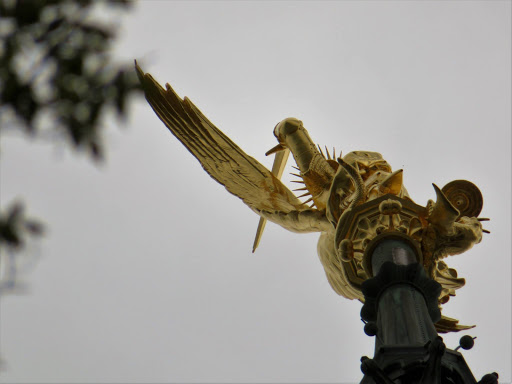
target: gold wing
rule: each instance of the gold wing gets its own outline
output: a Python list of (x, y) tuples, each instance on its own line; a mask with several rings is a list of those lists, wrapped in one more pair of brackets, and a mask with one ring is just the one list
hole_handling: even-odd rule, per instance
[[(242, 199), (244, 203), (261, 216), (274, 222), (292, 231), (305, 232), (319, 230), (323, 224), (328, 225), (327, 221), (318, 224), (323, 218), (324, 214), (305, 205), (275, 176), (269, 170), (256, 160), (249, 156), (206, 118), (201, 112), (187, 97), (181, 99), (167, 83), (165, 89), (158, 84), (150, 74), (145, 74), (139, 66), (135, 63), (136, 70), (147, 100), (160, 119), (177, 139), (196, 157), (204, 169), (211, 177), (224, 186), (229, 192)], [(316, 222), (316, 226), (310, 226)]]

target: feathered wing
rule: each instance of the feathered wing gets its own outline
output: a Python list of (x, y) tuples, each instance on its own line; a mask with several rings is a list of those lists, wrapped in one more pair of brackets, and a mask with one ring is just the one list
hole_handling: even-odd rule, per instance
[[(243, 151), (232, 141), (209, 121), (187, 97), (181, 99), (167, 83), (165, 89), (158, 84), (150, 74), (145, 74), (136, 63), (136, 70), (145, 93), (146, 99), (160, 119), (172, 133), (198, 160), (206, 172), (230, 192), (243, 200), (245, 204), (260, 215), (290, 230), (302, 232), (318, 231), (322, 229), (324, 217), (323, 212), (311, 209), (300, 201), (292, 192), (263, 165)], [(311, 221), (318, 222), (316, 226), (311, 227)], [(292, 217), (303, 218), (302, 222)]]

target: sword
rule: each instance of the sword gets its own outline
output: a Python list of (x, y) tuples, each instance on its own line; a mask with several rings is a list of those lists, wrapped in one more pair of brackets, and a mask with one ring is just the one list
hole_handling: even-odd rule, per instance
[[(266, 154), (267, 156), (271, 154), (275, 153), (274, 164), (273, 162), (272, 173), (276, 178), (280, 179), (282, 175), (288, 159), (291, 150), (279, 144), (270, 150)], [(267, 221), (264, 217), (260, 217), (254, 242), (253, 247), (252, 253), (254, 253), (260, 242)]]

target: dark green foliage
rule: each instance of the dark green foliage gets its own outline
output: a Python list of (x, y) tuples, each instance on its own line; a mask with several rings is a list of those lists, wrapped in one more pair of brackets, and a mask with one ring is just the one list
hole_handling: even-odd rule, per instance
[[(14, 125), (29, 134), (38, 136), (41, 132), (54, 131), (77, 149), (84, 149), (96, 160), (101, 159), (104, 153), (100, 136), (102, 117), (109, 108), (116, 110), (119, 117), (126, 115), (125, 103), (129, 94), (140, 92), (140, 87), (131, 66), (114, 65), (108, 52), (115, 35), (111, 25), (94, 20), (95, 8), (106, 7), (112, 12), (125, 9), (132, 4), (127, 1), (43, 0), (0, 0), (0, 129)], [(14, 116), (14, 122), (6, 121), (6, 116)], [(44, 115), (48, 124), (42, 123)]]
[[(120, 13), (131, 7), (131, 2), (119, 0), (0, 0), (0, 135), (10, 130), (19, 131), (36, 138), (41, 137), (63, 140), (76, 150), (84, 151), (94, 160), (102, 160), (104, 153), (101, 137), (102, 125), (106, 114), (116, 111), (119, 118), (126, 117), (126, 101), (129, 95), (141, 93), (141, 88), (131, 63), (124, 65), (114, 63), (109, 52), (115, 37), (112, 20), (118, 20)], [(21, 203), (17, 203), (0, 213), (0, 249), (20, 250), (27, 236), (42, 233), (42, 225), (25, 218)], [(105, 13), (111, 18), (104, 18)]]
[(12, 249), (18, 249), (22, 247), (27, 234), (34, 235), (41, 235), (43, 232), (43, 228), (42, 224), (34, 220), (26, 218), (24, 214), (24, 206), (20, 203), (15, 203), (5, 212), (0, 212), (0, 244)]

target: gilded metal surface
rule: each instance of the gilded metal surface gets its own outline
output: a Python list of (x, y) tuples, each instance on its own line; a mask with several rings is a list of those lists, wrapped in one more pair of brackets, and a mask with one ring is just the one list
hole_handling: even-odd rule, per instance
[(480, 214), (483, 206), (483, 198), (481, 193), (477, 186), (466, 180), (454, 180), (445, 185), (442, 189), (443, 193), (447, 198), (460, 213), (461, 216), (476, 217)]
[[(482, 199), (477, 187), (467, 181), (457, 181), (444, 187), (448, 197), (435, 184), (436, 201), (429, 200), (425, 207), (414, 203), (404, 187), (402, 170), (394, 171), (378, 152), (355, 151), (337, 159), (333, 150), (332, 157), (326, 147), (326, 154), (316, 146), (300, 120), (293, 118), (285, 119), (274, 128), (274, 135), (279, 143), (266, 154), (276, 154), (273, 170), (269, 170), (244, 152), (208, 120), (188, 98), (181, 99), (168, 84), (163, 88), (149, 75), (135, 65), (148, 102), (161, 120), (173, 134), (199, 161), (208, 174), (260, 216), (260, 221), (253, 248), (257, 247), (267, 219), (288, 230), (299, 233), (320, 232), (317, 250), (329, 283), (336, 293), (347, 298), (362, 300), (361, 283), (371, 276), (370, 250), (377, 237), (390, 236), (406, 238), (417, 251), (419, 260), (429, 275), (444, 287), (439, 300), (442, 305), (466, 282), (441, 260), (446, 256), (462, 253), (481, 241), (483, 231), (478, 215), (481, 209)], [(297, 196), (279, 180), (289, 152), (293, 155), (298, 171), (297, 175), (302, 196)], [(457, 320), (443, 316), (436, 326), (440, 332), (456, 331), (468, 327), (459, 325)], [(308, 197), (304, 203), (298, 197)]]

